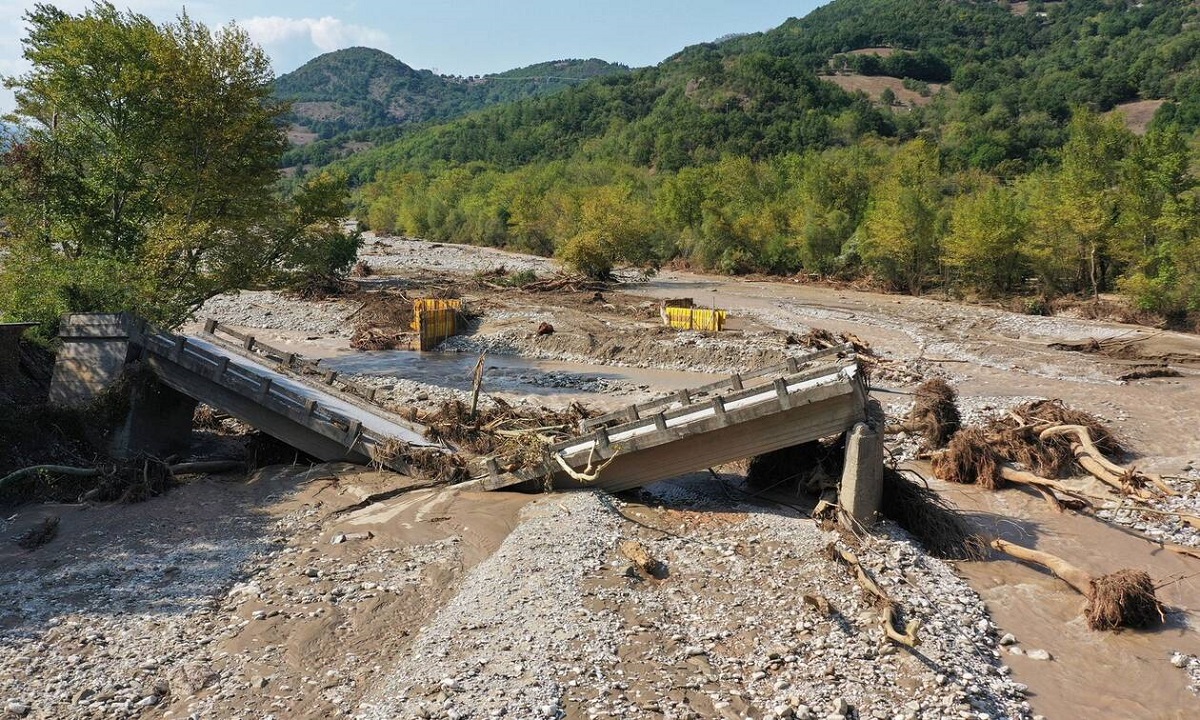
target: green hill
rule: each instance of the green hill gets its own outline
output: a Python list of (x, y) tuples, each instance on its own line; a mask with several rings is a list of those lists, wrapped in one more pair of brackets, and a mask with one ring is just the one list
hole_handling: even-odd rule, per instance
[[(292, 141), (303, 148), (285, 158), (285, 166), (302, 162), (323, 164), (351, 150), (398, 136), (404, 126), (456, 117), (487, 106), (555, 92), (592, 77), (628, 72), (628, 67), (596, 59), (552, 61), (493, 75), (463, 77), (438, 75), (430, 71), (414, 69), (384, 52), (362, 46), (324, 54), (276, 80), (276, 96), (292, 101), (292, 112), (285, 118), (292, 126)], [(302, 147), (317, 142), (316, 147)]]
[[(1097, 0), (1028, 4), (1020, 15), (1008, 3), (931, 0), (836, 0), (802, 19), (791, 19), (772, 31), (689, 47), (655, 67), (598, 80), (555, 96), (490, 111), (431, 129), (357, 160), (363, 171), (429, 161), (488, 161), (508, 166), (570, 156), (586, 142), (599, 141), (605, 155), (645, 166), (674, 169), (735, 152), (757, 158), (853, 141), (865, 135), (910, 137), (922, 132), (937, 134), (963, 163), (989, 169), (1002, 162), (1038, 163), (1044, 150), (1060, 145), (1072, 106), (1083, 105), (1104, 112), (1127, 100), (1166, 99), (1160, 115), (1193, 130), (1200, 122), (1200, 10), (1194, 3)], [(896, 113), (863, 95), (852, 96), (824, 79), (834, 68), (869, 75), (894, 75), (918, 91), (930, 83), (947, 83), (947, 97), (921, 112)], [(894, 48), (891, 58), (843, 55), (859, 48)]]
[[(362, 187), (362, 210), (377, 227), (450, 240), (516, 245), (585, 262), (677, 257), (718, 270), (868, 274), (894, 287), (917, 291), (934, 283), (957, 283), (983, 293), (1035, 287), (1043, 294), (1124, 287), (1148, 307), (1200, 307), (1200, 250), (1189, 255), (1200, 232), (1200, 203), (1187, 165), (1198, 160), (1188, 146), (1200, 124), (1200, 5), (1191, 2), (1104, 0), (1016, 3), (961, 0), (837, 0), (766, 32), (687, 47), (657, 66), (590, 80), (551, 95), (490, 107), (445, 123), (432, 124), (339, 163)], [(1008, 226), (1002, 239), (987, 233)]]

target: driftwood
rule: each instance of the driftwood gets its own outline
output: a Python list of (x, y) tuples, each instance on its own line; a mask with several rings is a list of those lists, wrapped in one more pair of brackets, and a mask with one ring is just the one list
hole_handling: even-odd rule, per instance
[(910, 647), (916, 647), (921, 643), (918, 634), (922, 622), (918, 619), (909, 620), (902, 634), (896, 628), (896, 603), (867, 573), (854, 553), (831, 545), (830, 549), (840, 560), (853, 569), (856, 579), (860, 585), (873, 598), (881, 610), (880, 626), (886, 638), (894, 642)]
[(28, 476), (43, 473), (64, 476), (91, 477), (100, 475), (101, 471), (96, 468), (82, 468), (58, 465), (36, 465), (17, 470), (0, 479), (0, 489), (7, 484)]
[(1088, 428), (1080, 425), (1055, 425), (1040, 431), (1039, 438), (1044, 440), (1057, 435), (1073, 435), (1072, 449), (1078, 462), (1098, 479), (1111, 485), (1115, 483), (1117, 489), (1122, 490), (1134, 478), (1143, 478), (1152, 483), (1168, 496), (1176, 496), (1177, 492), (1156, 475), (1142, 473), (1134, 468), (1126, 468), (1112, 462), (1105, 457), (1096, 446), (1091, 437)]
[(471, 403), (468, 418), (474, 420), (476, 416), (478, 405), (478, 401), (482, 386), (483, 381), (486, 357), (486, 353), (481, 353), (477, 363), (473, 372), (472, 391)]
[(1113, 630), (1124, 627), (1147, 627), (1165, 621), (1162, 606), (1155, 595), (1155, 587), (1148, 574), (1143, 571), (1125, 569), (1106, 575), (1095, 577), (1055, 555), (1019, 545), (1000, 539), (994, 539), (990, 544), (995, 550), (1020, 560), (1042, 566), (1064, 581), (1088, 600), (1085, 615), (1090, 628), (1096, 630)]
[[(98, 468), (86, 468), (58, 465), (36, 465), (17, 470), (0, 479), (0, 488), (11, 482), (33, 475), (41, 473), (52, 475), (78, 477), (96, 477), (101, 475), (102, 471)], [(225, 472), (245, 468), (245, 463), (241, 461), (224, 460), (181, 463), (167, 466), (172, 475), (215, 473)]]

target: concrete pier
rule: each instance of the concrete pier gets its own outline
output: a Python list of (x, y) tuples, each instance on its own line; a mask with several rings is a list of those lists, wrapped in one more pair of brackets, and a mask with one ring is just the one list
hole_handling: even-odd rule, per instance
[(860, 422), (855, 425), (847, 435), (843, 473), (839, 494), (840, 518), (843, 525), (849, 529), (868, 528), (875, 523), (882, 499), (883, 465), (883, 443), (881, 433), (870, 425)]
[(153, 378), (145, 377), (136, 380), (130, 384), (129, 408), (124, 421), (109, 440), (109, 452), (116, 458), (129, 458), (143, 454), (163, 458), (186, 453), (190, 445), (194, 413), (197, 403), (195, 399), (157, 382)]

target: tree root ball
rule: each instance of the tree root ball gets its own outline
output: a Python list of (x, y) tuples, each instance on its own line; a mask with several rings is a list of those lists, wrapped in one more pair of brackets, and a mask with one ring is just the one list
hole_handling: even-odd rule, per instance
[(1113, 630), (1124, 627), (1135, 628), (1151, 627), (1163, 620), (1162, 607), (1156, 596), (1153, 581), (1145, 571), (1125, 569), (1092, 580), (1090, 597), (1085, 612), (1088, 625), (1092, 630)]
[(933, 449), (944, 447), (959, 430), (961, 426), (961, 419), (957, 404), (957, 391), (945, 381), (939, 378), (933, 378), (921, 384), (915, 392), (915, 403), (910, 415), (910, 424), (919, 427), (921, 433)]
[(954, 435), (945, 451), (933, 456), (932, 465), (935, 475), (943, 481), (964, 484), (977, 484), (989, 490), (999, 489), (1004, 484), (999, 471), (1004, 460), (991, 444), (981, 429), (973, 428), (964, 428)]

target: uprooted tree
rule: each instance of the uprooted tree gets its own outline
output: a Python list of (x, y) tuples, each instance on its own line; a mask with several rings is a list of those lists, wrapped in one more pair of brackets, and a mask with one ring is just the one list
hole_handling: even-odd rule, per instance
[(0, 146), (0, 250), (0, 317), (38, 321), (49, 331), (65, 312), (131, 310), (166, 327), (181, 322), (211, 295), (298, 273), (324, 272), (324, 264), (350, 265), (358, 239), (341, 231), (335, 220), (346, 213), (345, 182), (321, 175), (291, 200), (276, 195), (277, 165), (287, 143), (279, 119), (287, 106), (272, 99), (273, 74), (265, 54), (234, 24), (213, 32), (182, 14), (175, 23), (158, 26), (146, 17), (99, 2), (77, 16), (41, 3), (25, 14), (24, 56), (33, 68), (24, 75), (3, 80), (16, 96), (16, 112), (5, 119), (17, 128)]

